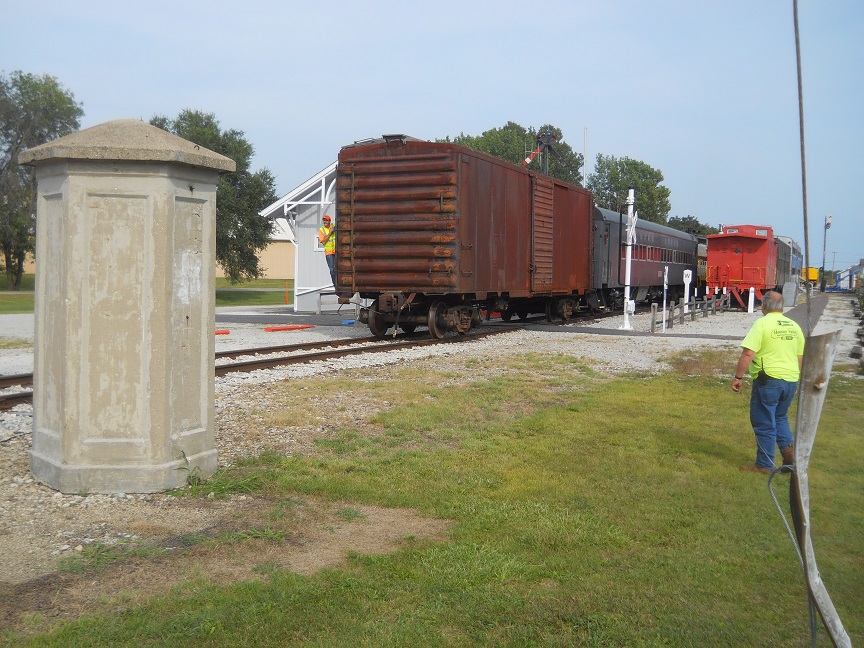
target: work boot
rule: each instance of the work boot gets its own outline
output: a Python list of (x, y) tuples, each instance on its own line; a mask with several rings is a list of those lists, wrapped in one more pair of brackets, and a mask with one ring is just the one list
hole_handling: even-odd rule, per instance
[(768, 468), (763, 467), (753, 464), (746, 465), (740, 466), (740, 470), (746, 472), (753, 472), (765, 474), (772, 474), (772, 470)]
[(783, 461), (783, 465), (794, 465), (794, 459), (793, 444), (790, 444), (781, 452)]

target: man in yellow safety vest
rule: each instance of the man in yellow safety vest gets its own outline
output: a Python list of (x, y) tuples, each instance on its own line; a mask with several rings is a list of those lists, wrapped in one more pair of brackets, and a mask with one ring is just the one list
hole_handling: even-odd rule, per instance
[(323, 215), (323, 226), (318, 230), (318, 240), (320, 244), (324, 249), (326, 260), (332, 282), (335, 288), (336, 283), (335, 270), (335, 230), (331, 223), (331, 217), (328, 215)]

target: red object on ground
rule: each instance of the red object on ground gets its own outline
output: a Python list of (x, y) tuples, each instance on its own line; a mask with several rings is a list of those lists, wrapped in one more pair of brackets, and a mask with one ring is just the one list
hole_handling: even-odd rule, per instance
[(265, 332), (285, 331), (300, 330), (305, 329), (314, 328), (314, 325), (304, 324), (302, 325), (293, 325), (275, 326), (271, 326), (264, 328)]
[(219, 329), (215, 330), (215, 335), (226, 335), (230, 333), (231, 332), (227, 329)]

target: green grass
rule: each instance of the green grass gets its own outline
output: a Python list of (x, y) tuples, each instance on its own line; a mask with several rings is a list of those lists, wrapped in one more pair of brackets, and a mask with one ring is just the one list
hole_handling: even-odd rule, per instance
[[(271, 306), (286, 305), (286, 295), (284, 290), (280, 291), (246, 291), (226, 289), (217, 289), (215, 293), (215, 304), (217, 307), (232, 306)], [(288, 304), (293, 304), (293, 290), (288, 293)]]
[(11, 314), (34, 313), (34, 293), (32, 292), (0, 292), (0, 314)]
[(0, 314), (20, 314), (33, 313), (34, 309), (34, 295), (35, 275), (31, 274), (26, 274), (22, 277), (21, 288), (17, 291), (12, 291), (5, 271), (0, 271)]
[[(347, 566), (306, 576), (267, 566), (262, 580), (227, 586), (195, 582), (121, 614), (84, 617), (37, 638), (7, 634), (14, 645), (343, 646), (690, 646), (809, 645), (805, 588), (793, 547), (769, 497), (764, 476), (741, 473), (737, 466), (752, 461), (753, 439), (747, 418), (747, 394), (732, 394), (726, 378), (738, 355), (732, 348), (697, 364), (684, 355), (670, 375), (608, 378), (577, 359), (526, 354), (503, 363), (499, 359), (451, 360), (442, 372), (390, 367), (382, 383), (367, 380), (381, 369), (344, 372), (338, 381), (314, 379), (281, 384), (270, 403), (303, 408), (306, 396), (326, 387), (333, 394), (375, 403), (362, 422), (337, 425), (319, 443), (314, 455), (283, 457), (272, 453), (244, 460), (183, 494), (266, 493), (295, 498), (311, 495), (342, 502), (341, 519), (355, 519), (360, 504), (413, 508), (428, 516), (454, 520), (451, 539), (437, 543), (410, 543), (392, 555), (352, 555)], [(864, 640), (864, 585), (862, 435), (864, 419), (864, 384), (857, 378), (836, 375), (831, 382), (810, 467), (813, 544), (823, 579), (854, 645)], [(789, 477), (777, 477), (774, 489), (787, 509)], [(819, 646), (830, 645), (820, 625)]]
[[(293, 280), (271, 279), (260, 279), (231, 285), (225, 278), (216, 278), (215, 303), (216, 307), (229, 306), (270, 306), (285, 305), (287, 286), (288, 304), (293, 303)], [(0, 314), (34, 313), (34, 275), (24, 275), (21, 291), (7, 291), (6, 275), (0, 272)]]
[(231, 285), (225, 278), (216, 278), (216, 285), (215, 298), (217, 307), (230, 306), (271, 306), (293, 304), (293, 293), (294, 281), (281, 279), (260, 279)]
[(233, 284), (226, 278), (222, 277), (215, 277), (215, 286), (216, 290), (225, 289), (265, 289), (270, 288), (276, 290), (280, 290), (284, 293), (287, 283), (292, 291), (293, 289), (293, 280), (264, 278), (247, 281), (243, 281)]
[(95, 542), (84, 546), (81, 551), (62, 559), (59, 564), (59, 571), (76, 573), (93, 572), (100, 572), (117, 563), (126, 561), (130, 558), (154, 558), (165, 555), (165, 551), (138, 543), (120, 543), (111, 545)]
[[(25, 273), (22, 278), (20, 291), (27, 292), (31, 292), (34, 290), (35, 280), (35, 275)], [(9, 281), (4, 269), (0, 273), (0, 292), (8, 291), (11, 290)]]
[(18, 349), (33, 348), (33, 342), (29, 340), (18, 339), (14, 338), (0, 338), (0, 349)]

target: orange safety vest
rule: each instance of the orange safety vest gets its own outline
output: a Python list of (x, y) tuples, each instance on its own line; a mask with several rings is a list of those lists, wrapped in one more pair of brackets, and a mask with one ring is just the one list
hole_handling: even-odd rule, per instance
[(333, 228), (331, 224), (330, 226), (325, 225), (318, 230), (318, 239), (320, 244), (324, 247), (325, 255), (331, 255), (335, 254), (335, 236), (332, 236), (333, 232)]

